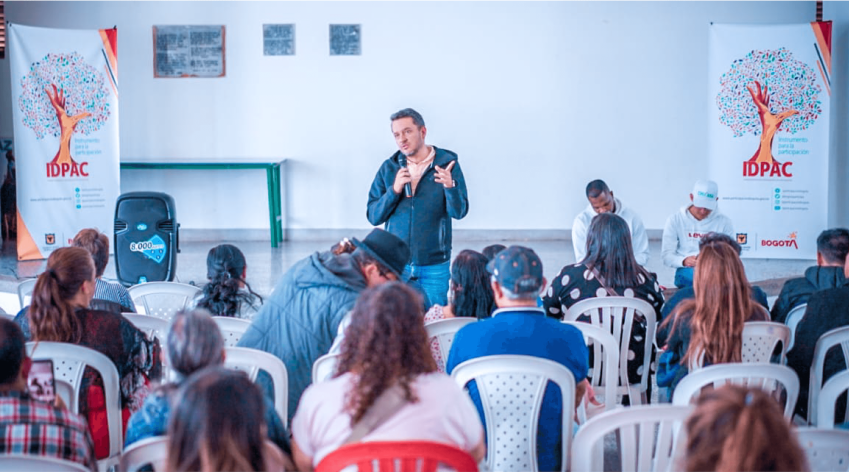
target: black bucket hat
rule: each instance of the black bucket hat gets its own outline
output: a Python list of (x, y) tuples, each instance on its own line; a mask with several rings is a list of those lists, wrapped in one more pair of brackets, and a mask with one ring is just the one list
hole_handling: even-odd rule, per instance
[(373, 230), (361, 241), (355, 238), (351, 238), (352, 242), (358, 249), (362, 250), (394, 273), (399, 280), (411, 256), (410, 250), (406, 243), (396, 236), (384, 230), (378, 228)]

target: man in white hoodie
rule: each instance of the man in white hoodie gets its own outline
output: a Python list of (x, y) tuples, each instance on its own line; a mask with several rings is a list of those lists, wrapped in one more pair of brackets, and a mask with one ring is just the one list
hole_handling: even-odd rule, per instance
[(734, 234), (732, 221), (717, 210), (718, 188), (715, 182), (708, 180), (700, 180), (696, 182), (690, 197), (690, 202), (668, 218), (665, 225), (662, 238), (662, 257), (665, 265), (676, 268), (674, 283), (676, 287), (681, 288), (692, 285), (693, 274), (697, 261), (699, 250), (699, 242), (702, 236), (710, 232), (723, 233), (733, 238)]
[(633, 252), (637, 263), (644, 267), (649, 257), (649, 246), (646, 232), (641, 218), (633, 211), (622, 204), (620, 200), (614, 197), (613, 193), (603, 180), (594, 180), (587, 185), (586, 194), (589, 204), (583, 211), (576, 216), (572, 226), (572, 241), (576, 262), (581, 262), (586, 256), (586, 243), (588, 229), (593, 218), (598, 214), (611, 212), (623, 218), (627, 222), (631, 235)]

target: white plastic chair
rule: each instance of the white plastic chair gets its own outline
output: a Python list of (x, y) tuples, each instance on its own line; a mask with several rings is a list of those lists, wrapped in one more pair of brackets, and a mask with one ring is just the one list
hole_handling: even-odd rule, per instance
[(22, 309), (30, 304), (31, 300), (31, 295), (37, 280), (37, 278), (32, 278), (20, 282), (17, 287), (17, 292), (20, 304), (20, 308)]
[(808, 421), (814, 421), (818, 419), (818, 400), (824, 381), (824, 368), (826, 357), (829, 352), (832, 348), (839, 348), (842, 352), (844, 361), (849, 369), (849, 326), (831, 330), (822, 335), (817, 342), (814, 350), (813, 361), (810, 372), (808, 396)]
[[(652, 348), (654, 342), (657, 325), (655, 311), (651, 304), (646, 301), (630, 297), (618, 297), (607, 296), (587, 299), (575, 303), (572, 307), (565, 311), (564, 321), (576, 321), (578, 317), (585, 315), (589, 317), (593, 325), (598, 326), (612, 334), (619, 344), (619, 375), (620, 381), (619, 394), (629, 395), (631, 405), (647, 402), (646, 396), (649, 378)], [(634, 320), (638, 315), (646, 319), (646, 334), (644, 354), (642, 361), (642, 369), (641, 380), (639, 384), (629, 384), (627, 368), (628, 354), (630, 350), (630, 341)]]
[(122, 454), (120, 462), (120, 472), (136, 472), (144, 466), (150, 464), (155, 472), (164, 472), (167, 459), (168, 443), (168, 438), (165, 436), (157, 436), (144, 439), (134, 443), (127, 448)]
[(274, 406), (284, 425), (288, 426), (288, 374), (284, 363), (274, 355), (255, 349), (240, 347), (225, 347), (225, 366), (237, 370), (246, 372), (251, 381), (255, 381), (260, 370), (266, 371), (273, 381), (274, 393)]
[(603, 462), (603, 446), (605, 436), (618, 430), (620, 443), (618, 451), (623, 471), (670, 471), (683, 469), (677, 466), (686, 446), (684, 423), (692, 411), (693, 406), (661, 405), (641, 405), (604, 412), (591, 419), (579, 429), (573, 441), (571, 471), (598, 471), (605, 470)]
[(160, 340), (160, 344), (164, 346), (167, 340), (167, 336), (169, 331), (169, 321), (165, 319), (149, 315), (134, 313), (123, 313), (121, 314), (137, 328), (148, 336), (151, 340), (155, 337)]
[(786, 316), (784, 324), (787, 325), (790, 330), (790, 338), (787, 345), (786, 351), (789, 352), (793, 347), (795, 340), (795, 332), (799, 322), (800, 322), (804, 315), (807, 308), (807, 303), (794, 307)]
[(796, 434), (800, 444), (806, 455), (810, 471), (849, 471), (849, 431), (843, 430), (802, 427), (796, 429)]
[(11, 321), (13, 321), (14, 320), (16, 315), (3, 312), (4, 313), (0, 313), (0, 317), (1, 316)]
[(781, 323), (769, 322), (745, 322), (742, 334), (742, 362), (770, 362), (771, 357), (780, 343), (780, 358), (779, 363), (784, 363), (791, 332), (789, 327)]
[(51, 472), (91, 472), (88, 468), (79, 463), (61, 459), (31, 454), (2, 454), (0, 457), (0, 470), (7, 471), (28, 471)]
[(30, 357), (35, 360), (42, 359), (51, 359), (53, 363), (54, 377), (57, 382), (57, 393), (61, 395), (63, 389), (58, 387), (60, 382), (65, 382), (73, 388), (73, 400), (62, 397), (74, 413), (79, 413), (78, 401), (85, 366), (89, 366), (98, 372), (102, 378), (106, 409), (109, 437), (109, 456), (97, 462), (100, 470), (107, 470), (112, 465), (117, 464), (123, 445), (122, 416), (119, 377), (117, 369), (111, 360), (103, 354), (90, 348), (68, 343), (48, 342), (27, 342), (27, 350)]
[(330, 379), (333, 375), (335, 373), (336, 367), (340, 354), (326, 354), (318, 358), (314, 363), (312, 367), (312, 383), (319, 383)]
[(784, 407), (784, 415), (789, 421), (792, 417), (799, 394), (799, 388), (800, 384), (798, 376), (794, 370), (786, 366), (768, 363), (725, 363), (708, 366), (688, 373), (680, 382), (675, 389), (672, 401), (674, 405), (688, 405), (701, 394), (703, 388), (709, 386), (717, 388), (729, 383), (761, 389), (775, 398), (779, 398), (782, 387), (786, 394), (786, 399)]
[[(835, 427), (835, 409), (839, 396), (849, 389), (849, 371), (843, 371), (831, 377), (824, 385), (819, 393), (817, 402), (818, 406), (817, 411), (817, 416), (812, 418), (812, 423), (815, 427), (826, 429)], [(841, 422), (849, 421), (849, 408), (848, 406), (846, 416)]]
[(476, 318), (466, 317), (453, 318), (438, 320), (425, 324), (425, 328), (429, 339), (429, 345), (435, 338), (441, 358), (434, 355), (434, 359), (437, 363), (438, 368), (440, 372), (445, 372), (445, 367), (455, 334), (463, 327), (478, 320)]
[(516, 355), (494, 355), (481, 357), (463, 362), (453, 370), (452, 376), (462, 388), (471, 381), (475, 381), (484, 413), (487, 435), (487, 450), (485, 462), (489, 471), (538, 471), (537, 452), (537, 431), (544, 393), (549, 381), (561, 391), (563, 411), (561, 415), (563, 436), (562, 453), (562, 472), (568, 467), (575, 400), (575, 378), (565, 366), (553, 361), (532, 356)]
[[(610, 333), (597, 326), (582, 322), (567, 321), (562, 323), (576, 327), (581, 331), (588, 347), (593, 353), (593, 365), (589, 367), (592, 375), (591, 385), (597, 396), (603, 396), (604, 410), (610, 410), (617, 406), (617, 397), (619, 381), (619, 344)], [(578, 414), (581, 424), (585, 422), (587, 418), (581, 416), (586, 412), (580, 408)], [(598, 375), (599, 371), (603, 375)]]
[(230, 317), (214, 316), (213, 319), (218, 326), (224, 339), (225, 347), (236, 347), (238, 342), (250, 326), (250, 322), (246, 320)]
[(195, 296), (202, 292), (201, 288), (191, 285), (173, 282), (149, 282), (132, 286), (127, 289), (139, 313), (170, 320), (176, 312), (188, 306)]

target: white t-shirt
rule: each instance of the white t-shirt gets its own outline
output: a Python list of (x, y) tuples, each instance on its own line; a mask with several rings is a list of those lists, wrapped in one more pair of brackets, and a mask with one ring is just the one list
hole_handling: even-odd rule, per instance
[(702, 220), (698, 220), (690, 213), (689, 209), (692, 203), (684, 206), (667, 219), (662, 236), (662, 258), (665, 265), (675, 268), (683, 267), (683, 260), (687, 257), (699, 254), (699, 243), (702, 237), (711, 232), (723, 233), (735, 239), (732, 221), (726, 216), (720, 213), (718, 207)]
[[(453, 445), (465, 451), (471, 451), (482, 442), (483, 430), (479, 415), (467, 393), (462, 390), (453, 379), (443, 373), (432, 373), (419, 376), (411, 385), (419, 401), (406, 405), (365, 437), (361, 441), (387, 441), (420, 440), (441, 442)], [(306, 456), (312, 457), (314, 467), (328, 454), (341, 446), (351, 433), (351, 417), (344, 407), (346, 394), (351, 387), (355, 375), (347, 373), (336, 378), (310, 386), (304, 393), (292, 422), (292, 435), (299, 448)]]
[[(637, 263), (643, 267), (647, 264), (649, 257), (649, 245), (646, 230), (640, 217), (632, 210), (624, 206), (618, 198), (614, 198), (615, 202), (615, 214), (625, 220), (631, 233), (632, 245), (634, 256)], [(593, 218), (598, 215), (589, 203), (586, 208), (576, 216), (572, 226), (572, 242), (577, 264), (583, 261), (587, 254), (586, 245), (588, 230)]]

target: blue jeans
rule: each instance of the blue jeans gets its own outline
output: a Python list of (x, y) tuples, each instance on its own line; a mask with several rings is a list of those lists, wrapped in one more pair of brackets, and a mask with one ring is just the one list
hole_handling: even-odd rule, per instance
[(450, 274), (450, 261), (438, 264), (425, 266), (420, 266), (409, 264), (405, 267), (402, 277), (403, 280), (416, 279), (427, 296), (431, 305), (438, 304), (443, 306), (447, 304), (447, 296)]
[(682, 267), (676, 269), (674, 280), (674, 283), (677, 288), (685, 288), (693, 285), (693, 281), (694, 267)]

